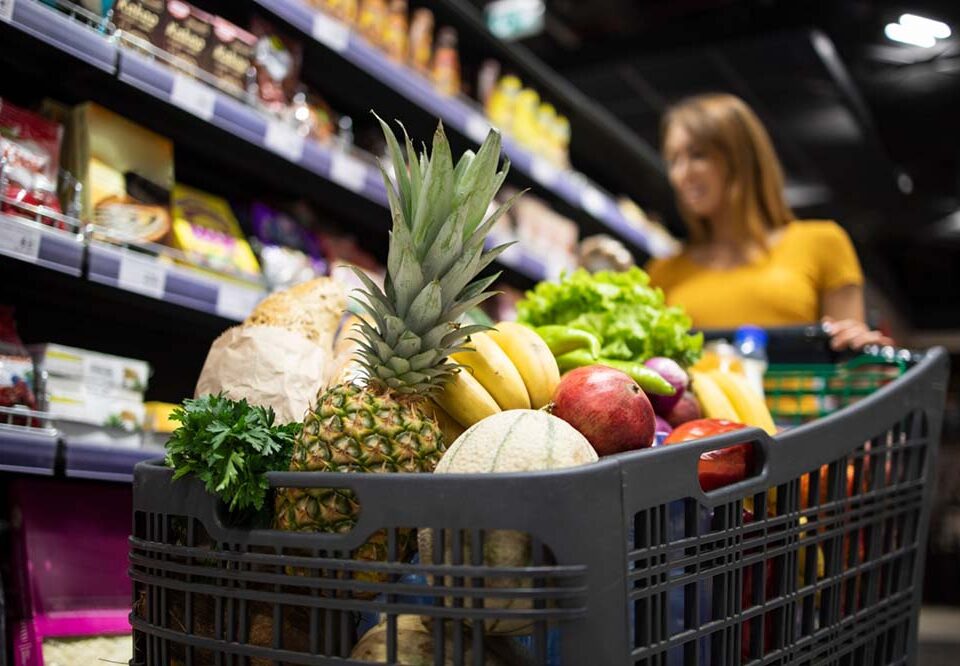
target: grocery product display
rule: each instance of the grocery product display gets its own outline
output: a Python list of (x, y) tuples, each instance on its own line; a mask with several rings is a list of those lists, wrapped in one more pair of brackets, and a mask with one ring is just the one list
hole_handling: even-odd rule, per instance
[[(0, 55), (15, 68), (2, 38), (41, 49), (44, 57), (0, 85), (0, 520), (12, 535), (0, 596), (13, 583), (10, 639), (18, 666), (77, 666), (114, 660), (138, 665), (317, 662), (483, 664), (761, 663), (820, 659), (848, 634), (855, 613), (905, 626), (913, 622), (930, 509), (928, 476), (936, 458), (948, 365), (941, 350), (916, 353), (887, 346), (835, 354), (816, 325), (817, 362), (779, 359), (775, 331), (747, 324), (726, 332), (703, 330), (642, 269), (646, 259), (678, 248), (655, 201), (613, 195), (575, 169), (585, 152), (571, 141), (592, 132), (576, 96), (549, 82), (521, 49), (491, 48), (492, 37), (448, 7), (397, 0), (115, 0), (16, 0), (8, 13), (0, 0)], [(36, 70), (66, 62), (62, 80), (27, 81)], [(900, 636), (885, 663), (910, 662)]]

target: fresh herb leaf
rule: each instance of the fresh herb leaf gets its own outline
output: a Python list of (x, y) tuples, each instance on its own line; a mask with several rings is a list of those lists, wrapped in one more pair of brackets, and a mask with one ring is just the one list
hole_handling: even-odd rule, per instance
[(263, 507), (268, 486), (265, 472), (288, 470), (295, 439), (302, 427), (300, 423), (276, 425), (273, 409), (248, 404), (246, 400), (235, 401), (220, 394), (185, 400), (170, 416), (181, 424), (172, 434), (166, 445), (166, 464), (174, 470), (174, 480), (191, 473), (203, 482), (207, 490), (217, 494), (229, 507), (231, 511), (252, 508), (258, 510)]
[(691, 320), (681, 308), (666, 306), (662, 290), (649, 286), (649, 277), (642, 269), (634, 267), (624, 272), (603, 271), (591, 274), (582, 269), (566, 274), (557, 282), (541, 282), (517, 304), (518, 320), (533, 326), (564, 325), (584, 330), (596, 335), (602, 342), (601, 357), (640, 362), (655, 356), (668, 357), (687, 367), (696, 361), (702, 349), (702, 334), (690, 335)]

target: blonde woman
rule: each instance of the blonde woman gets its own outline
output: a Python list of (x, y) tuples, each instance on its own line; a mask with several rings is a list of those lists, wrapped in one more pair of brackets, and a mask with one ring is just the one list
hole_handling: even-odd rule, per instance
[(669, 110), (662, 121), (662, 150), (680, 211), (689, 229), (689, 240), (680, 255), (652, 261), (647, 268), (653, 283), (664, 290), (668, 303), (683, 306), (699, 328), (729, 328), (744, 324), (784, 326), (823, 321), (831, 335), (834, 348), (858, 348), (871, 343), (887, 344), (891, 341), (864, 324), (863, 277), (856, 252), (847, 233), (833, 221), (797, 221), (785, 201), (782, 170), (767, 132), (753, 111), (741, 99), (729, 94), (708, 94), (687, 99)]

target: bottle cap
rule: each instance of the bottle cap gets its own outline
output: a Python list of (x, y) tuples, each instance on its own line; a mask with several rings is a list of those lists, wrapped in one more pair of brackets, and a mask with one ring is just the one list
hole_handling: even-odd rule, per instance
[(745, 325), (738, 328), (735, 333), (734, 340), (734, 346), (739, 348), (748, 340), (753, 342), (756, 347), (766, 348), (768, 336), (766, 330), (760, 327), (753, 325)]

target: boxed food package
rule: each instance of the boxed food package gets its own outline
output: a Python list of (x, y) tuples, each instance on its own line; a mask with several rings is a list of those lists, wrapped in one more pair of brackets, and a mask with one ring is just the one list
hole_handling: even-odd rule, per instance
[[(5, 166), (5, 184), (2, 194), (8, 199), (22, 204), (47, 208), (56, 213), (62, 212), (56, 193), (61, 143), (63, 136), (63, 126), (39, 115), (18, 107), (0, 97), (0, 156)], [(19, 206), (3, 201), (0, 205), (0, 212), (15, 215), (26, 215)], [(43, 220), (52, 224), (53, 220)]]
[(162, 25), (166, 11), (166, 0), (117, 0), (113, 12), (113, 21), (118, 30), (125, 32), (161, 48)]
[(227, 201), (222, 198), (178, 183), (173, 187), (172, 200), (173, 218), (172, 245), (186, 253), (191, 260), (207, 268), (231, 272), (238, 272), (253, 277), (260, 277), (260, 267), (252, 250), (245, 238), (241, 228)]
[(106, 354), (53, 343), (41, 345), (31, 345), (30, 350), (35, 356), (38, 368), (48, 376), (75, 380), (88, 385), (101, 385), (141, 393), (145, 392), (150, 372), (149, 364), (144, 361)]
[(214, 75), (220, 85), (228, 89), (232, 88), (231, 92), (245, 92), (253, 63), (257, 39), (253, 34), (243, 30), (219, 16), (214, 16), (213, 21), (213, 30), (207, 42), (207, 46), (200, 63), (202, 68)]
[(118, 29), (150, 44), (159, 49), (182, 59), (192, 66), (199, 67), (213, 30), (214, 16), (180, 0), (118, 0), (113, 13), (113, 20)]
[(96, 104), (90, 102), (76, 106), (71, 113), (64, 153), (64, 165), (77, 179), (81, 186), (81, 214), (84, 219), (98, 221), (98, 234), (125, 240), (156, 241), (164, 237), (169, 230), (170, 222), (166, 206), (158, 203), (159, 196), (147, 201), (144, 193), (149, 189), (166, 193), (172, 188), (174, 180), (173, 143), (168, 139), (146, 129)]
[(195, 67), (202, 67), (202, 61), (213, 32), (214, 16), (180, 0), (167, 0), (162, 25), (159, 47), (166, 52), (180, 58)]
[(76, 379), (50, 376), (45, 379), (43, 400), (45, 409), (58, 421), (63, 420), (95, 426), (132, 431), (138, 430), (143, 422), (145, 413), (142, 393), (105, 385), (92, 385)]
[(171, 415), (178, 405), (172, 403), (158, 402), (144, 402), (145, 414), (143, 425), (143, 446), (148, 447), (162, 447), (169, 438), (171, 433), (179, 427), (179, 422), (171, 419)]

